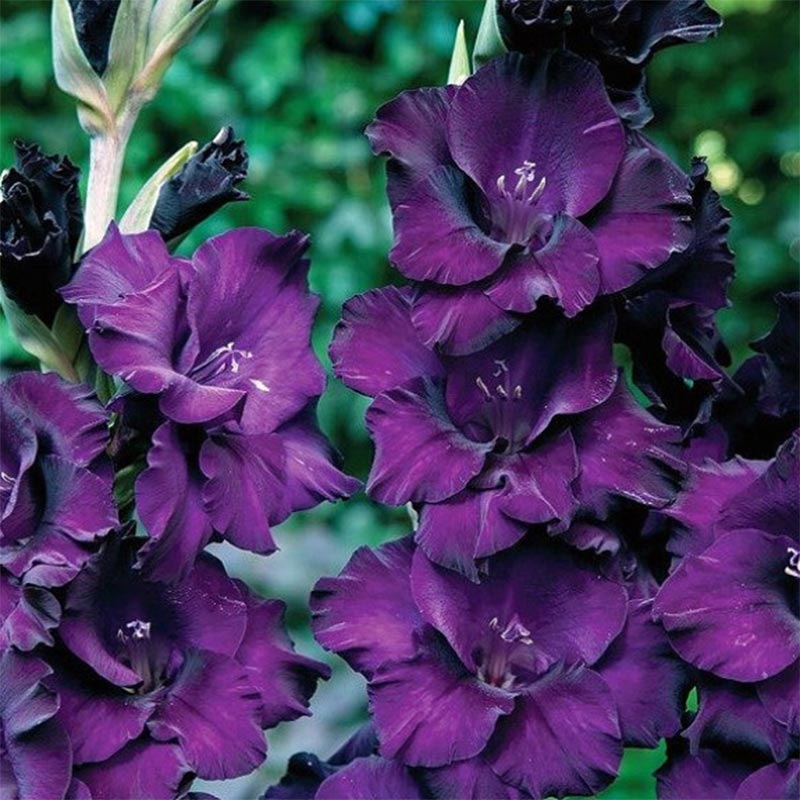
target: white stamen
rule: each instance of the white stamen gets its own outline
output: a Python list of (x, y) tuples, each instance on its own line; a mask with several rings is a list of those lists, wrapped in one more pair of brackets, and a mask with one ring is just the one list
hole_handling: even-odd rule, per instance
[(139, 620), (134, 620), (126, 624), (126, 628), (131, 630), (131, 637), (135, 640), (149, 639), (150, 637), (151, 623)]
[(504, 399), (508, 399), (509, 396), (505, 388), (501, 385), (497, 385), (495, 388), (498, 395), (502, 397)]
[(516, 400), (521, 399), (522, 395), (522, 389), (521, 385), (517, 385), (514, 387), (513, 394), (513, 398)]
[(784, 573), (792, 577), (800, 579), (800, 550), (790, 547), (786, 549), (789, 554), (789, 565), (784, 569)]
[(476, 384), (487, 400), (491, 400), (492, 396), (486, 384), (481, 377), (476, 377)]
[(262, 380), (258, 379), (252, 379), (251, 377), (250, 381), (257, 389), (263, 392), (267, 393), (271, 391), (269, 386), (265, 384)]

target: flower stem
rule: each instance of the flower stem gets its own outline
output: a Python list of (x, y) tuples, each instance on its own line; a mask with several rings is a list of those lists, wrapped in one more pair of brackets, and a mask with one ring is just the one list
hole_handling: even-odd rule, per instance
[(92, 138), (90, 142), (90, 162), (84, 220), (84, 235), (81, 250), (85, 252), (98, 243), (104, 236), (109, 223), (115, 217), (122, 169), (128, 142), (139, 108), (125, 110), (118, 118), (112, 129)]

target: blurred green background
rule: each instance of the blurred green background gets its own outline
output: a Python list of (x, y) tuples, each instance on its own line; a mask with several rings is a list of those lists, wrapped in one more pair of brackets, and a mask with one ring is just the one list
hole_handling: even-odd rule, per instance
[[(312, 233), (312, 288), (324, 298), (314, 340), (319, 355), (327, 363), (326, 346), (341, 305), (350, 295), (397, 279), (386, 262), (391, 236), (382, 161), (371, 156), (363, 130), (378, 106), (405, 88), (444, 83), (457, 20), (464, 18), (469, 38), (475, 35), (483, 0), (285, 0), (221, 0), (218, 10), (173, 65), (156, 100), (144, 110), (130, 144), (121, 193), (121, 211), (154, 169), (190, 138), (206, 142), (226, 123), (247, 140), (251, 168), (244, 186), (253, 199), (228, 207), (196, 229), (180, 249), (187, 254), (203, 239), (237, 225), (259, 225), (281, 232), (295, 227)], [(646, 132), (686, 169), (692, 154), (708, 156), (712, 181), (733, 214), (731, 242), (737, 255), (738, 275), (732, 291), (733, 306), (719, 317), (737, 363), (745, 357), (747, 344), (771, 325), (774, 292), (795, 286), (800, 252), (800, 151), (797, 84), (799, 4), (791, 0), (711, 0), (726, 20), (721, 36), (707, 44), (676, 47), (658, 55), (648, 70), (650, 95), (657, 116)], [(308, 632), (306, 596), (317, 577), (338, 571), (356, 546), (402, 535), (409, 527), (404, 512), (376, 507), (362, 495), (347, 503), (298, 514), (277, 532), (282, 551), (267, 560), (220, 548), (230, 569), (267, 593), (289, 601), (289, 622), (301, 650), (327, 659), (335, 668), (334, 678), (314, 697), (314, 718), (279, 727), (269, 735), (271, 754), (266, 767), (252, 776), (208, 788), (222, 798), (252, 798), (284, 771), (287, 756), (297, 750), (314, 750), (326, 757), (364, 716), (363, 681), (316, 647)], [(49, 34), (49, 3), (45, 0), (1, 0), (0, 11), (0, 88), (2, 92), (0, 166), (12, 164), (14, 137), (38, 142), (46, 152), (65, 153), (85, 169), (89, 150), (70, 101), (52, 82)], [(366, 402), (332, 380), (319, 408), (324, 428), (344, 454), (347, 470), (364, 478), (372, 455), (362, 422)], [(629, 751), (619, 780), (604, 798), (654, 798), (652, 771), (663, 761), (663, 753)], [(7, 371), (27, 364), (4, 328), (0, 332), (0, 360)]]

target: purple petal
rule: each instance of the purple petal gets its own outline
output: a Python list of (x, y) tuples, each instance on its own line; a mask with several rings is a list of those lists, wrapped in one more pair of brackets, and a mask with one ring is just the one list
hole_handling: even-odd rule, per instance
[[(465, 355), (482, 349), (516, 328), (521, 323), (521, 318), (502, 309), (491, 300), (480, 286), (447, 287), (430, 284), (416, 289), (411, 317), (414, 325), (425, 345), (432, 348), (437, 345), (441, 351), (449, 355)], [(424, 374), (437, 374), (429, 370)]]
[(536, 797), (561, 796), (568, 794), (594, 795), (610, 783), (617, 774), (623, 750), (614, 701), (608, 686), (596, 673), (582, 667), (565, 672), (558, 668), (532, 686), (518, 700), (514, 713), (501, 720), (490, 744), (488, 759), (501, 779), (521, 788)]
[(165, 742), (177, 738), (187, 762), (198, 776), (210, 780), (218, 780), (246, 774), (261, 764), (266, 756), (266, 743), (259, 725), (259, 693), (252, 685), (244, 668), (233, 659), (206, 651), (189, 651), (173, 684), (147, 724), (154, 739)]
[(600, 278), (598, 249), (592, 234), (580, 221), (564, 214), (554, 216), (552, 233), (542, 247), (530, 253), (517, 254), (508, 260), (506, 265), (491, 281), (485, 293), (500, 308), (515, 312), (528, 313), (535, 309), (541, 297), (553, 298), (569, 317), (573, 317), (594, 300), (600, 289)]
[(674, 529), (669, 542), (669, 551), (677, 555), (699, 554), (716, 539), (715, 527), (723, 510), (731, 500), (762, 473), (767, 466), (766, 462), (744, 460), (737, 457), (720, 465), (707, 459), (700, 465), (691, 466), (683, 491), (679, 493), (674, 503), (660, 513), (680, 524)]
[(600, 256), (601, 285), (603, 293), (617, 292), (633, 284), (647, 272), (665, 262), (671, 254), (685, 249), (692, 239), (691, 200), (688, 190), (688, 177), (643, 137), (632, 134), (624, 157), (608, 196), (586, 222), (596, 241)]
[(638, 405), (620, 378), (614, 391), (606, 402), (586, 413), (571, 426), (581, 469), (576, 493), (582, 505), (601, 517), (606, 516), (612, 496), (621, 496), (644, 505), (662, 507), (671, 501), (676, 493), (675, 480), (684, 465), (676, 456), (680, 432), (677, 428), (661, 423)]
[(735, 796), (735, 800), (794, 800), (800, 792), (800, 759), (793, 759), (782, 764), (769, 764), (754, 772), (741, 782)]
[(413, 658), (417, 651), (414, 633), (423, 623), (411, 596), (408, 577), (413, 549), (410, 537), (385, 544), (376, 550), (363, 547), (356, 551), (338, 578), (322, 578), (315, 585), (310, 602), (313, 615), (312, 627), (316, 638), (324, 647), (339, 654), (355, 669), (369, 676), (383, 664)]
[(598, 660), (623, 628), (627, 612), (627, 596), (623, 587), (600, 576), (596, 568), (559, 544), (536, 542), (522, 545), (494, 556), (486, 565), (487, 574), (478, 584), (461, 575), (433, 564), (419, 551), (414, 555), (411, 582), (414, 598), (423, 618), (442, 633), (468, 668), (478, 671), (477, 650), (489, 637), (502, 638), (497, 634), (516, 619), (526, 629), (536, 651), (544, 656), (549, 665), (561, 659), (569, 664), (581, 661), (590, 664)]
[(630, 604), (625, 628), (596, 666), (597, 671), (609, 686), (616, 702), (625, 746), (656, 748), (660, 739), (676, 735), (681, 727), (681, 716), (684, 708), (690, 680), (687, 668), (674, 653), (663, 630), (651, 620), (652, 601), (633, 600)]
[[(248, 430), (268, 432), (291, 417), (324, 389), (324, 373), (310, 346), (310, 330), (319, 302), (308, 290), (307, 277), (309, 262), (304, 256), (309, 238), (296, 232), (281, 237), (259, 228), (239, 228), (213, 238), (201, 245), (193, 256), (194, 272), (188, 291), (187, 315), (196, 334), (198, 353), (192, 373), (198, 381), (208, 381), (221, 390), (247, 393), (241, 422)], [(230, 368), (201, 378), (198, 365), (228, 346), (243, 351), (242, 359), (231, 360)], [(195, 411), (186, 405), (186, 417), (192, 417)]]
[(2, 785), (4, 796), (24, 798), (63, 798), (69, 784), (72, 764), (70, 742), (62, 726), (53, 718), (58, 708), (58, 698), (41, 681), (53, 672), (44, 662), (34, 657), (22, 655), (9, 648), (0, 657), (0, 747), (2, 751)]
[(425, 647), (412, 661), (386, 663), (373, 677), (369, 685), (370, 707), (379, 738), (381, 755), (388, 758), (397, 758), (411, 766), (437, 767), (476, 755), (483, 750), (500, 716), (511, 712), (515, 706), (513, 696), (504, 690), (484, 684), (467, 671), (446, 643), (430, 636)]
[(413, 331), (411, 325), (411, 290), (394, 287), (385, 287), (354, 296), (344, 304), (341, 321), (337, 324), (330, 349), (330, 354), (335, 374), (351, 389), (372, 397), (383, 391), (396, 387), (415, 377), (426, 376), (436, 377), (445, 374), (439, 358)]
[(315, 796), (316, 800), (399, 800), (422, 800), (423, 796), (409, 770), (400, 763), (376, 756), (357, 759), (325, 780), (320, 786)]
[(511, 546), (524, 536), (528, 528), (527, 524), (506, 516), (501, 509), (503, 495), (502, 490), (465, 489), (461, 492), (439, 503), (424, 503), (420, 511), (419, 525), (414, 537), (421, 549), (432, 561), (466, 576), (472, 580), (478, 580), (478, 571), (474, 563), (479, 550), (499, 551)]
[(403, 202), (394, 208), (394, 243), (389, 257), (404, 276), (417, 280), (428, 280), (450, 285), (461, 286), (483, 279), (497, 271), (511, 248), (511, 244), (495, 240), (485, 233), (476, 220), (470, 198), (472, 187), (465, 175), (454, 166), (443, 165), (437, 167), (403, 193)]
[(786, 727), (793, 736), (800, 736), (800, 695), (797, 691), (797, 665), (792, 665), (784, 671), (773, 677), (756, 685), (759, 698), (770, 715), (782, 725)]
[(92, 327), (98, 314), (102, 314), (107, 308), (123, 304), (128, 296), (146, 291), (152, 286), (161, 282), (166, 274), (176, 271), (175, 260), (171, 257), (161, 236), (155, 230), (132, 235), (122, 235), (116, 224), (111, 222), (103, 240), (84, 256), (78, 269), (71, 282), (60, 291), (66, 302), (77, 305), (80, 318), (86, 328)]
[(199, 464), (206, 481), (202, 491), (203, 505), (217, 531), (238, 547), (261, 554), (271, 553), (277, 550), (269, 528), (272, 518), (283, 520), (289, 513), (287, 492), (284, 485), (285, 455), (278, 436), (270, 434), (237, 435), (222, 432), (212, 435), (203, 443), (200, 454)]
[(46, 496), (38, 523), (34, 529), (26, 532), (29, 538), (0, 547), (0, 562), (18, 578), (27, 573), (29, 582), (45, 587), (60, 585), (73, 577), (91, 555), (91, 551), (81, 547), (79, 543), (90, 544), (103, 537), (118, 523), (117, 512), (114, 505), (110, 483), (86, 469), (57, 456), (49, 455), (40, 459), (40, 468)]
[(710, 749), (703, 749), (696, 755), (691, 755), (687, 752), (678, 754), (670, 753), (668, 760), (655, 774), (657, 781), (657, 795), (660, 800), (695, 800), (699, 798), (706, 800), (732, 800), (741, 782), (752, 768), (740, 759), (730, 758)]
[(721, 677), (746, 682), (762, 680), (777, 674), (800, 657), (799, 621), (792, 609), (792, 593), (797, 591), (784, 571), (789, 559), (788, 550), (795, 543), (789, 537), (773, 537), (759, 531), (741, 531), (724, 535), (698, 556), (688, 555), (663, 585), (655, 601), (654, 617), (664, 625), (673, 646), (681, 656), (695, 666)]
[(31, 372), (25, 372), (11, 377), (2, 385), (3, 415), (7, 413), (5, 402), (10, 402), (22, 412), (38, 438), (41, 454), (51, 454), (65, 458), (81, 466), (88, 466), (102, 454), (108, 441), (108, 415), (87, 385), (66, 383), (54, 373), (43, 374)]
[[(453, 496), (464, 488), (471, 478), (479, 473), (492, 444), (473, 442), (457, 429), (449, 417), (440, 383), (417, 377), (403, 385), (380, 394), (367, 411), (366, 424), (375, 443), (375, 455), (367, 487), (368, 493), (380, 502), (391, 505), (400, 505), (409, 501), (437, 502)], [(446, 466), (441, 461), (445, 455), (447, 459)]]
[(490, 797), (494, 800), (523, 800), (528, 797), (527, 793), (501, 781), (486, 760), (485, 756), (481, 755), (476, 757), (456, 762), (440, 768), (425, 770), (422, 774), (422, 779), (433, 797), (442, 800), (449, 798), (458, 798), (462, 800), (485, 800)]
[(23, 651), (31, 651), (40, 644), (51, 646), (54, 642), (51, 631), (58, 626), (61, 615), (60, 604), (51, 592), (43, 588), (19, 582), (4, 569), (0, 570), (0, 652), (12, 646)]
[(162, 744), (143, 738), (130, 744), (102, 763), (85, 765), (76, 769), (75, 774), (77, 779), (88, 787), (93, 800), (140, 800), (145, 797), (151, 800), (171, 800), (179, 794), (179, 790), (191, 771), (184, 758), (179, 747), (173, 744)]
[(700, 684), (698, 691), (699, 703), (697, 714), (682, 735), (689, 741), (691, 752), (695, 753), (702, 747), (714, 747), (722, 751), (734, 752), (741, 748), (747, 751), (759, 752), (778, 761), (783, 761), (791, 755), (795, 746), (787, 729), (771, 717), (762, 704), (753, 685), (707, 680)]
[(58, 693), (60, 704), (58, 718), (67, 730), (72, 747), (73, 759), (76, 765), (105, 761), (139, 736), (154, 708), (154, 699), (145, 696), (128, 693), (94, 676), (86, 669), (78, 670), (64, 662), (57, 662), (57, 669), (47, 680), (48, 686)]
[(514, 171), (528, 162), (535, 162), (538, 174), (546, 177), (546, 186), (537, 205), (546, 212), (564, 212), (577, 217), (593, 208), (607, 193), (622, 155), (624, 140), (622, 125), (608, 100), (602, 78), (594, 66), (567, 53), (550, 52), (538, 58), (527, 58), (514, 53), (492, 60), (464, 83), (453, 99), (448, 117), (447, 137), (454, 160), (481, 188), (489, 198), (497, 194), (497, 180), (504, 174), (509, 184), (515, 179)]
[(326, 665), (295, 653), (293, 644), (284, 627), (285, 603), (275, 600), (263, 600), (249, 593), (245, 594), (247, 606), (247, 628), (240, 646), (236, 654), (236, 660), (246, 668), (251, 684), (260, 692), (261, 698), (260, 724), (262, 728), (270, 728), (283, 721), (309, 715), (309, 701), (315, 690), (318, 679), (328, 679), (331, 671)]
[(148, 468), (137, 478), (135, 489), (138, 514), (149, 535), (149, 539), (140, 550), (140, 560), (149, 570), (152, 577), (159, 580), (179, 579), (189, 572), (197, 555), (211, 539), (212, 527), (204, 506), (202, 476), (196, 461), (197, 456), (186, 452), (186, 444), (181, 440), (180, 429), (174, 423), (166, 422), (153, 433), (152, 444), (147, 456)]
[(378, 109), (375, 119), (367, 126), (366, 133), (375, 154), (388, 153), (392, 158), (392, 167), (388, 171), (387, 193), (393, 206), (402, 201), (411, 186), (438, 166), (452, 163), (445, 136), (446, 118), (452, 96), (456, 90), (452, 87), (437, 87), (405, 91)]

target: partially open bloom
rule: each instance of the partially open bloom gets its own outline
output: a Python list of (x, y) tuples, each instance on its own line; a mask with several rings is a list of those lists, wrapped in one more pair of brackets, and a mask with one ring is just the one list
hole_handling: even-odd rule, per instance
[(110, 464), (105, 456), (108, 416), (86, 386), (66, 383), (55, 374), (21, 373), (6, 381), (0, 390), (0, 433), (3, 439), (0, 454), (0, 564), (17, 580), (38, 587), (60, 586), (72, 579), (97, 548), (99, 542), (118, 522), (112, 495)]
[(75, 774), (95, 796), (125, 797), (173, 795), (190, 774), (214, 780), (244, 774), (261, 764), (267, 752), (262, 730), (306, 713), (317, 679), (329, 677), (326, 666), (296, 654), (282, 627), (284, 603), (256, 597), (242, 584), (229, 578), (218, 560), (202, 554), (183, 582), (167, 585), (149, 580), (148, 574), (134, 569), (136, 540), (115, 537), (70, 585), (59, 633), (61, 645), (46, 655), (55, 670), (46, 682), (61, 697), (57, 718), (64, 725), (72, 743)]
[(413, 318), (426, 343), (438, 343), (448, 352), (463, 353), (478, 349), (518, 323), (518, 315), (531, 312), (544, 297), (552, 299), (571, 317), (600, 295), (620, 291), (688, 245), (691, 235), (687, 178), (662, 154), (636, 134), (626, 135), (595, 67), (570, 54), (551, 52), (532, 58), (511, 54), (491, 61), (459, 87), (407, 91), (381, 108), (367, 132), (375, 151), (389, 153), (388, 192), (393, 211), (395, 240), (390, 259), (406, 277), (423, 282)]
[(36, 315), (50, 326), (61, 301), (57, 291), (71, 279), (73, 262), (83, 227), (82, 214), (78, 185), (79, 171), (66, 156), (46, 156), (37, 145), (16, 141), (16, 165), (3, 174), (0, 189), (0, 279), (4, 293), (27, 313)]
[[(622, 585), (601, 576), (590, 561), (564, 545), (532, 540), (488, 560), (487, 574), (479, 584), (432, 563), (406, 538), (375, 550), (359, 549), (338, 578), (319, 580), (312, 595), (315, 635), (325, 647), (338, 653), (369, 680), (370, 706), (382, 756), (427, 769), (422, 779), (444, 797), (514, 797), (512, 786), (535, 797), (596, 793), (611, 780), (617, 769), (624, 739), (644, 744), (641, 734), (650, 724), (676, 732), (683, 692), (672, 692), (673, 680), (658, 681), (659, 692), (652, 692), (665, 645), (647, 612), (629, 617), (629, 599)], [(661, 691), (670, 710), (663, 718)], [(667, 653), (668, 673), (677, 661)], [(623, 707), (628, 735), (620, 727)], [(628, 620), (630, 636), (619, 638)]]
[(421, 504), (417, 541), (432, 560), (476, 576), (474, 561), (515, 544), (532, 524), (546, 523), (564, 529), (578, 508), (604, 516), (616, 496), (653, 506), (665, 505), (673, 496), (672, 469), (680, 466), (669, 449), (676, 430), (657, 422), (635, 403), (619, 379), (611, 358), (614, 318), (602, 305), (569, 320), (552, 310), (542, 309), (523, 325), (480, 352), (460, 357), (444, 357), (425, 344), (410, 322), (414, 310), (409, 291), (388, 288), (359, 295), (346, 304), (330, 350), (336, 374), (352, 388), (376, 398), (367, 413), (367, 425), (377, 446), (367, 492), (382, 502), (398, 505), (408, 502)]
[(536, 54), (550, 48), (569, 50), (596, 64), (603, 75), (611, 98), (620, 114), (636, 128), (646, 124), (653, 116), (645, 90), (644, 68), (658, 50), (678, 44), (704, 41), (716, 34), (722, 23), (720, 16), (702, 0), (596, 0), (578, 2), (572, 0), (498, 0), (498, 22), (509, 49)]

